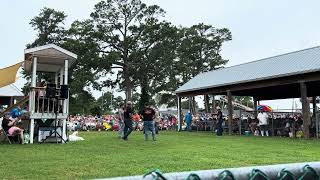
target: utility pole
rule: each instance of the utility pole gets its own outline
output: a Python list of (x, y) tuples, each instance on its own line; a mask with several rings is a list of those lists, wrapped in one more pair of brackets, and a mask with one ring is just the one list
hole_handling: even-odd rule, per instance
[(104, 99), (103, 101), (104, 96), (104, 92), (102, 90), (102, 97), (101, 108), (101, 112), (102, 110), (101, 115), (105, 114), (104, 113), (104, 109), (103, 111), (104, 108), (104, 104), (103, 106), (104, 102)]
[(110, 101), (111, 106), (111, 110), (113, 110), (113, 91), (111, 89), (111, 103)]

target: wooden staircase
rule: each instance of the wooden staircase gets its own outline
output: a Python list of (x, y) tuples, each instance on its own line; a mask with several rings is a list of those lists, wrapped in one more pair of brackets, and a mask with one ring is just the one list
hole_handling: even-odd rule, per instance
[(11, 106), (10, 105), (7, 109), (0, 113), (0, 117), (4, 116), (5, 113), (9, 112), (14, 108), (19, 106), (27, 102), (28, 100), (29, 102), (29, 96), (25, 96), (24, 98), (19, 101), (15, 104)]

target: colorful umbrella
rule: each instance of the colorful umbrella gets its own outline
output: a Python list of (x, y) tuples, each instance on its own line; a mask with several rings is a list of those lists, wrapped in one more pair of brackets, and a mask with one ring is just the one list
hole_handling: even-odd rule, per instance
[(259, 105), (257, 108), (257, 110), (269, 112), (273, 111), (272, 110), (272, 108), (270, 106), (264, 105)]

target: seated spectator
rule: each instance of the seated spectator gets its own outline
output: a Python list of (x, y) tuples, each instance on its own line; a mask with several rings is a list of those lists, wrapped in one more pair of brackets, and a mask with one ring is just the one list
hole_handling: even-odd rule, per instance
[(253, 119), (249, 118), (248, 123), (249, 123), (249, 127), (253, 135), (254, 133), (255, 135), (255, 131), (257, 130), (258, 125), (258, 121), (255, 119)]
[(19, 120), (17, 118), (13, 118), (8, 115), (6, 115), (3, 119), (2, 123), (2, 127), (6, 133), (10, 135), (10, 136), (14, 136), (19, 135), (20, 140), (21, 144), (24, 144), (24, 138), (23, 134), (24, 130), (16, 126), (16, 122)]

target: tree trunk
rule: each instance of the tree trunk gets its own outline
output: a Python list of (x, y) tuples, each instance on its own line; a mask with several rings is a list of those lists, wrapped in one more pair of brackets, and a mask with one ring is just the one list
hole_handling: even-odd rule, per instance
[(124, 87), (126, 96), (126, 101), (132, 101), (132, 83), (129, 77), (128, 67), (125, 65), (123, 68), (124, 83)]
[(132, 88), (129, 86), (127, 86), (126, 89), (126, 100), (128, 101), (132, 101)]

